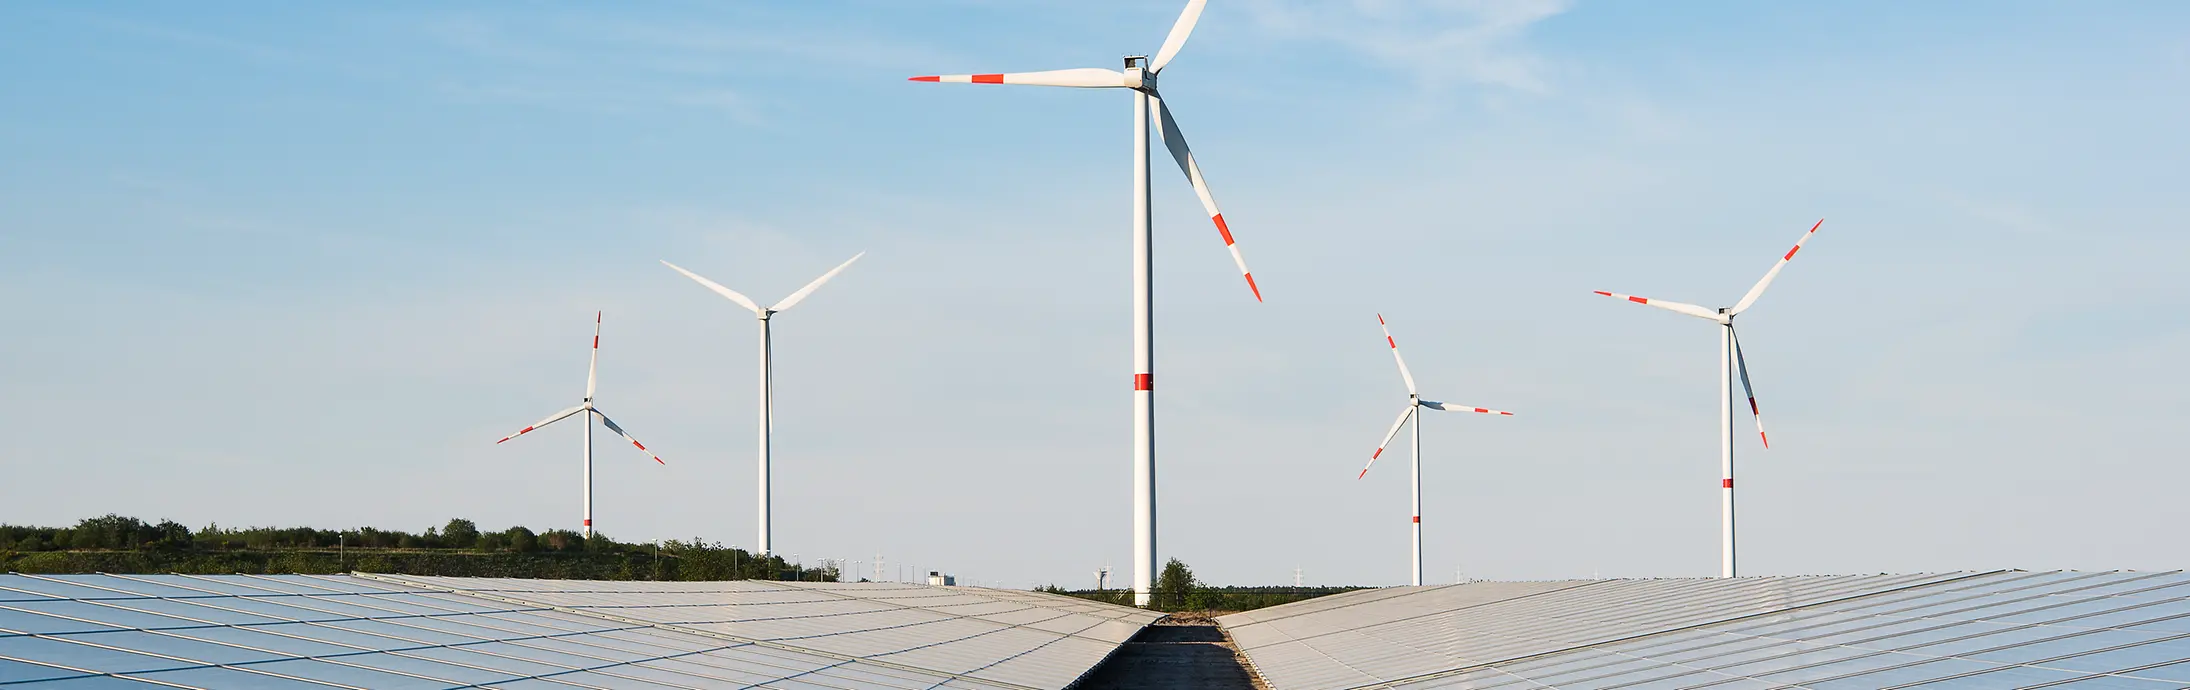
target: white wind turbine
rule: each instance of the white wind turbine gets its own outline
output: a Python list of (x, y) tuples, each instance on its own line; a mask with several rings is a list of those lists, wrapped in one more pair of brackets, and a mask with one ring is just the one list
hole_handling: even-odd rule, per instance
[(1406, 407), (1357, 477), (1362, 478), (1403, 426), (1413, 419), (1411, 446), (1412, 564), (1410, 585), (1423, 585), (1421, 474), (1420, 421), (1416, 416), (1419, 409), (1425, 408), (1442, 411), (1470, 412), (1506, 416), (1513, 416), (1512, 412), (1465, 406), (1421, 399), (1411, 375), (1380, 313), (1378, 319), (1408, 392)]
[(794, 306), (863, 256), (861, 252), (798, 290), (771, 307), (763, 308), (744, 295), (668, 262), (663, 264), (754, 313), (759, 320), (759, 375), (758, 506), (757, 547), (760, 555), (772, 554), (771, 523), (771, 454), (772, 408), (771, 317)]
[(1719, 400), (1722, 479), (1722, 577), (1736, 577), (1736, 557), (1733, 432), (1732, 427), (1732, 381), (1736, 372), (1756, 421), (1761, 443), (1767, 450), (1769, 446), (1733, 322), (1735, 317), (1750, 307), (1822, 224), (1822, 218), (1732, 307), (1713, 310), (1700, 306), (1595, 290), (1599, 294), (1709, 320), (1719, 324), (1721, 331), (1718, 365), (1720, 380), (1717, 396)]
[(1134, 342), (1134, 588), (1136, 605), (1147, 605), (1155, 576), (1156, 552), (1152, 283), (1149, 160), (1150, 106), (1153, 102), (1162, 140), (1193, 188), (1258, 302), (1262, 299), (1255, 282), (1177, 124), (1157, 92), (1157, 76), (1183, 46), (1202, 12), (1207, 0), (1190, 0), (1153, 59), (1137, 55), (1124, 58), (1124, 72), (1101, 68), (1083, 68), (1038, 72), (911, 77), (911, 81), (1129, 89), (1133, 101), (1134, 295), (1133, 320)]
[(583, 439), (583, 486), (582, 493), (583, 515), (582, 524), (584, 535), (589, 538), (593, 532), (592, 487), (593, 468), (592, 447), (592, 418), (597, 416), (606, 427), (661, 464), (667, 464), (596, 408), (594, 401), (600, 334), (601, 313), (596, 313), (596, 332), (593, 339), (585, 396), (580, 405), (559, 412), (499, 440), (499, 444), (579, 413), (588, 412)]

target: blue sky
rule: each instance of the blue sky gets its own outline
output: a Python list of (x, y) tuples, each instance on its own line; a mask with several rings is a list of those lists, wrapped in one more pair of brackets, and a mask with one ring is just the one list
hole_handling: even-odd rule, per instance
[[(666, 258), (769, 301), (861, 250), (869, 256), (778, 323), (777, 540), (788, 554), (918, 564), (1010, 586), (1089, 581), (1098, 565), (1129, 566), (1129, 100), (1118, 92), (909, 84), (915, 74), (1102, 66), (1158, 46), (1179, 2), (883, 2), (603, 5), (7, 5), (0, 23), (0, 288), (15, 296), (11, 334), (0, 341), (0, 521), (54, 524), (112, 511), (189, 523), (423, 527), (464, 515), (488, 527), (576, 525), (577, 427), (491, 441), (580, 397), (591, 313), (606, 311), (600, 404), (671, 463), (599, 444), (596, 513), (617, 538), (752, 541), (753, 329), (749, 315), (656, 264)], [(1161, 546), (1216, 583), (1401, 583), (1407, 571), (1404, 455), (1352, 478), (1405, 396), (1373, 321), (1386, 313), (1427, 396), (1518, 411), (1517, 418), (1432, 417), (1425, 434), (1430, 579), (1706, 575), (1717, 570), (1715, 335), (1706, 323), (1592, 296), (1596, 288), (1706, 304), (1731, 304), (1812, 221), (1826, 225), (1742, 324), (1774, 449), (1741, 439), (1744, 571), (1757, 574), (2024, 568), (2175, 568), (2189, 472), (2175, 429), (2190, 398), (2190, 294), (2181, 286), (2190, 110), (2190, 7), (2169, 3), (1707, 3), (1217, 0), (1162, 82), (1269, 302), (1252, 301), (1183, 181), (1162, 161), (1156, 169)]]

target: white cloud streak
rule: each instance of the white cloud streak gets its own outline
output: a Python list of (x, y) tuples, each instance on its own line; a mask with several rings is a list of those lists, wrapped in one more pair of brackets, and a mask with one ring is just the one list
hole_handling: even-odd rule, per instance
[(1526, 51), (1519, 43), (1531, 26), (1565, 11), (1571, 4), (1566, 0), (1354, 0), (1342, 3), (1323, 3), (1304, 0), (1258, 0), (1248, 7), (1263, 29), (1283, 38), (1336, 44), (1395, 69), (1410, 73), (1425, 89), (1440, 90), (1462, 83), (1486, 84), (1542, 95), (1553, 91), (1544, 60)]

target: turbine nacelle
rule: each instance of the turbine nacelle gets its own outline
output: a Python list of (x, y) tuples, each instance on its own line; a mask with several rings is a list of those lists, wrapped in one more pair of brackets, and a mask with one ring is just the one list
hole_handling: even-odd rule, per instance
[(758, 536), (756, 545), (760, 554), (772, 553), (772, 510), (770, 480), (771, 440), (773, 402), (770, 333), (772, 316), (795, 306), (863, 256), (862, 251), (771, 306), (762, 306), (743, 294), (667, 261), (661, 261), (667, 267), (755, 314), (760, 326), (759, 427)]
[(1362, 478), (1401, 429), (1411, 420), (1419, 425), (1418, 408), (1455, 412), (1470, 412), (1513, 417), (1513, 412), (1471, 406), (1455, 405), (1439, 401), (1423, 399), (1419, 394), (1409, 369), (1400, 353), (1383, 317), (1379, 314), (1377, 318), (1401, 376), (1409, 392), (1406, 405), (1383, 441), (1374, 452), (1368, 463), (1362, 469), (1356, 479)]
[[(1730, 431), (1732, 423), (1732, 387), (1737, 380), (1757, 427), (1760, 443), (1768, 449), (1769, 445), (1756, 395), (1734, 320), (1737, 315), (1752, 307), (1791, 260), (1823, 224), (1820, 218), (1732, 307), (1710, 308), (1599, 290), (1597, 294), (1713, 321), (1721, 327), (1720, 375), (1724, 389), (1719, 391), (1722, 429)], [(1730, 434), (1722, 445), (1722, 577), (1736, 576), (1734, 523), (1734, 445)]]
[(1263, 301), (1259, 289), (1229, 228), (1171, 111), (1157, 92), (1157, 76), (1182, 48), (1206, 5), (1206, 0), (1189, 0), (1155, 56), (1131, 55), (1123, 57), (1124, 72), (1101, 68), (1081, 68), (1033, 72), (915, 76), (908, 79), (916, 82), (1015, 85), (1081, 88), (1123, 88), (1140, 92), (1151, 99), (1157, 126), (1154, 131), (1184, 174), (1256, 300)]
[(587, 426), (583, 455), (586, 479), (583, 506), (583, 528), (586, 535), (593, 535), (591, 488), (592, 462), (591, 424), (596, 417), (611, 431), (661, 465), (667, 463), (624, 430), (599, 410), (594, 401), (597, 379), (596, 375), (600, 345), (601, 313), (596, 313), (596, 331), (592, 340), (592, 352), (589, 363), (585, 395), (580, 405), (564, 410), (525, 427), (497, 441), (500, 444), (567, 418), (577, 415)]

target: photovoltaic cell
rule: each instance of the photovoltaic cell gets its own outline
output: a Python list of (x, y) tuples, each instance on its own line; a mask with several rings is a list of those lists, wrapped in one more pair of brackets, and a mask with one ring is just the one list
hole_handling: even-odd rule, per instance
[(1811, 688), (1815, 689), (2064, 687), (2069, 688), (2182, 688), (2190, 678), (2190, 579), (2181, 572), (2003, 572), (1957, 575), (1613, 581), (1585, 581), (1501, 598), (1463, 606), (1434, 605), (1466, 598), (1427, 591), (1513, 583), (1458, 585), (1361, 598), (1359, 606), (1327, 601), (1312, 611), (1288, 611), (1289, 605), (1219, 619), (1236, 637), (1261, 640), (1242, 649), (1273, 688), (1700, 688)]
[(914, 585), (756, 582), (652, 583), (353, 576), (11, 575), (0, 576), (0, 688), (544, 688), (1060, 688), (1072, 683), (1158, 614), (1061, 596), (970, 588), (933, 588)]

